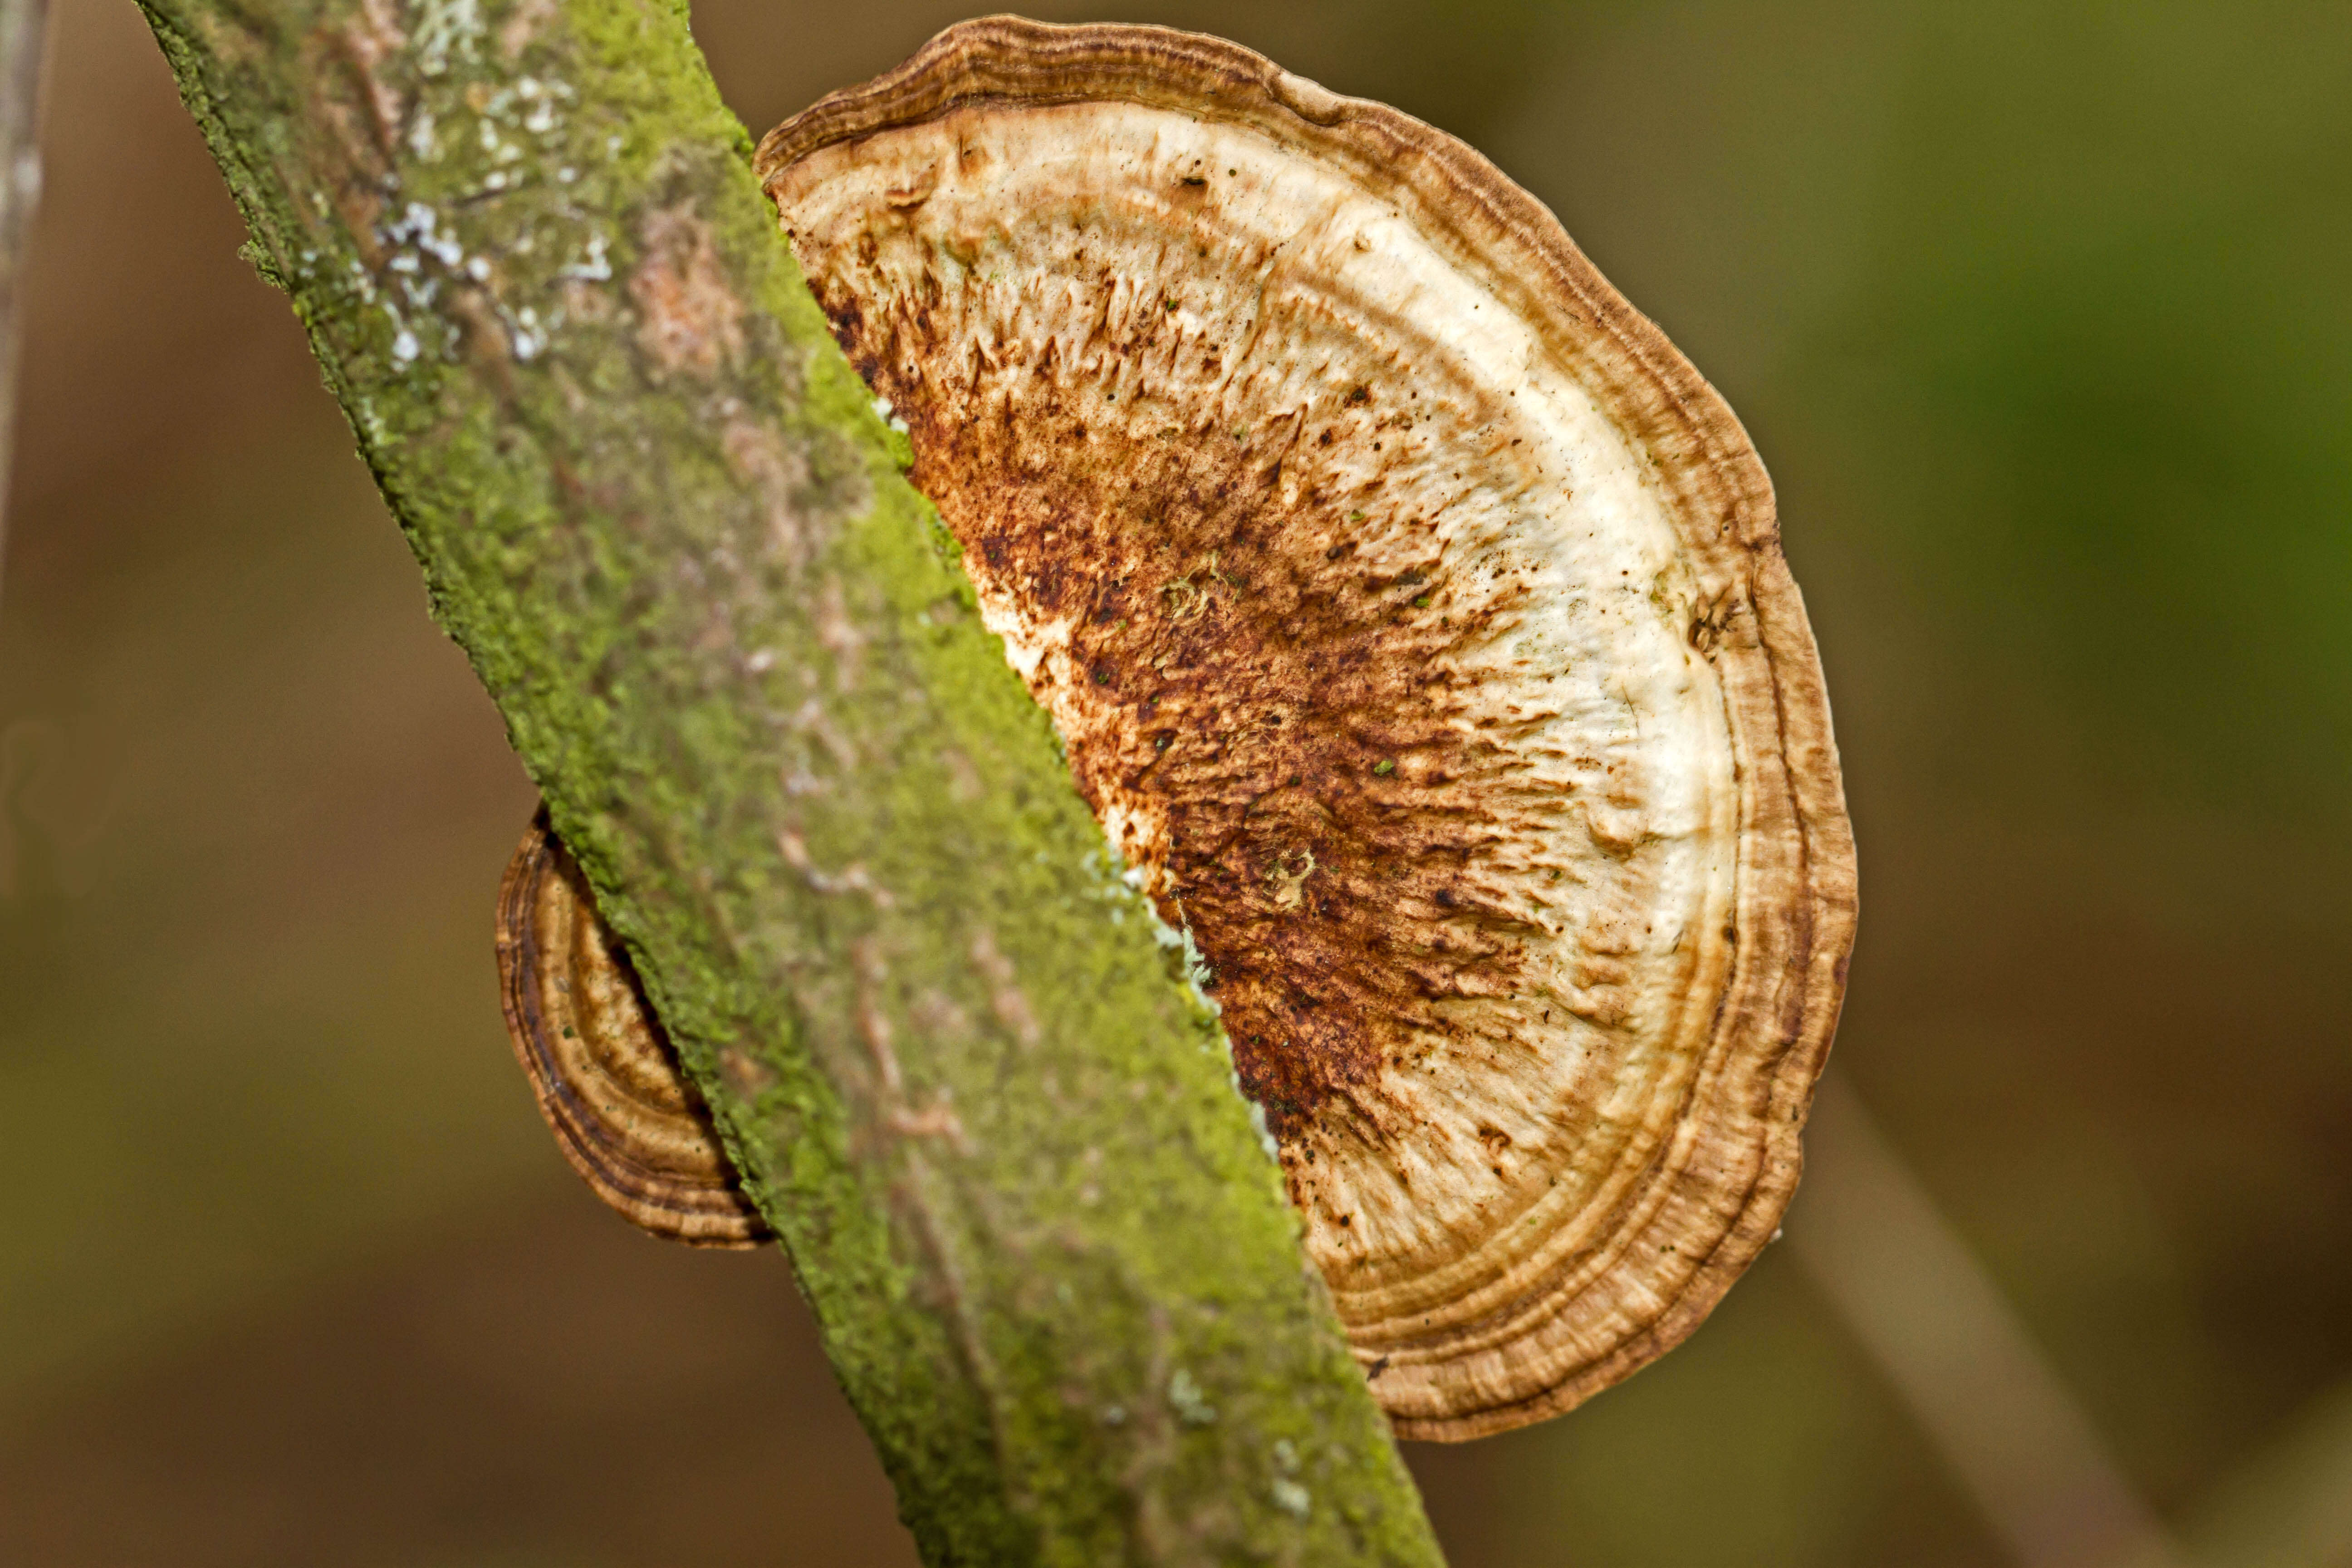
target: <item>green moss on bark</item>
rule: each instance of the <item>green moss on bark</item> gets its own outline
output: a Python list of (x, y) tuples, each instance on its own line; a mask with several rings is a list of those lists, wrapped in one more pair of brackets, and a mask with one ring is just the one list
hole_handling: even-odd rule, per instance
[(1182, 984), (1181, 955), (1123, 879), (1063, 768), (1050, 729), (980, 625), (950, 540), (898, 474), (903, 453), (831, 341), (747, 168), (748, 139), (718, 99), (678, 8), (653, 0), (145, 1), (148, 15), (251, 226), (256, 265), (288, 291), (425, 576), (436, 617), (466, 647), (793, 1260), (843, 1383), (875, 1439), (929, 1563), (1435, 1563), (1418, 1502), (1297, 1242), (1297, 1226), (1238, 1094), (1217, 1024)]

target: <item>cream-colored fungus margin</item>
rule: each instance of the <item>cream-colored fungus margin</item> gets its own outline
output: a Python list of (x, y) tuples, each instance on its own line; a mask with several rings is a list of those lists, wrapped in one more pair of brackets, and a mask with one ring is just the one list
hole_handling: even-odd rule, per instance
[(964, 544), (985, 619), (1062, 731), (1081, 788), (1164, 915), (1189, 927), (1212, 969), (1244, 1086), (1265, 1105), (1307, 1239), (1377, 1395), (1406, 1436), (1467, 1437), (1560, 1411), (1677, 1342), (1769, 1238), (1799, 1173), (1799, 1129), (1834, 1024), (1853, 918), (1853, 862), (1818, 665), (1760, 464), (1731, 413), (1656, 330), (1603, 283), (1544, 209), (1461, 143), (1389, 109), (1333, 96), (1232, 45), (1154, 28), (1053, 28), (1001, 17), (956, 27), (888, 77), (826, 100), (766, 139), (759, 166), (800, 258), (851, 357), (909, 426), (919, 483)]

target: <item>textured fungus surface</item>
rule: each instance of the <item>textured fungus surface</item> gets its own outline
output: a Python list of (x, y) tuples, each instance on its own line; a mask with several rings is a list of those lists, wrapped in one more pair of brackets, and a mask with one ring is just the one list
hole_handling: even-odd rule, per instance
[[(1592, 271), (1547, 212), (1463, 145), (1391, 110), (1334, 97), (1231, 45), (1152, 28), (1052, 28), (999, 19), (952, 29), (895, 74), (821, 104), (766, 139), (760, 169), (843, 346), (908, 431), (917, 480), (961, 542), (985, 618), (1063, 736), (1077, 783), (1140, 887), (1197, 943), (1245, 1092), (1264, 1109), (1314, 1255), (1380, 1399), (1405, 1436), (1465, 1437), (1552, 1414), (1627, 1373), (1685, 1336), (1771, 1235), (1799, 1173), (1799, 1130), (1839, 1004), (1854, 906), (1853, 860), (1816, 657), (1779, 547), (1769, 482), (1736, 419), (1683, 358)], [(558, 849), (535, 828), (510, 872), (500, 931), (516, 1045), (568, 1156), (608, 1201), (655, 1230), (720, 1246), (759, 1234)]]
[(541, 1110), (566, 1159), (607, 1204), (654, 1233), (699, 1247), (748, 1247), (770, 1238), (768, 1228), (739, 1189), (706, 1110), (686, 1078), (602, 921), (579, 869), (551, 834), (542, 814), (525, 835), (500, 887), (497, 945), (509, 1033)]
[(766, 138), (758, 165), (798, 257), (851, 359), (909, 427), (915, 479), (961, 541), (989, 624), (1062, 732), (1079, 785), (1140, 885), (1200, 948), (1246, 1092), (1265, 1108), (1308, 1240), (1379, 1397), (1407, 1436), (1470, 1436), (1563, 1409), (1685, 1336), (1772, 1234), (1800, 1169), (1799, 1131), (1840, 1002), (1854, 906), (1852, 852), (1815, 649), (1780, 552), (1769, 482), (1736, 418), (1685, 360), (1595, 273), (1547, 211), (1461, 143), (1389, 109), (1334, 96), (1232, 45), (1153, 28), (1052, 28), (1000, 18), (951, 29), (897, 72), (819, 104)]

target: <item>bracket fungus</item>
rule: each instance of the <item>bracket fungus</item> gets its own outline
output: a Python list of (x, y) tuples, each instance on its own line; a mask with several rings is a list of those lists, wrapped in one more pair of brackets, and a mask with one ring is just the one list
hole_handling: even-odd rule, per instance
[(961, 543), (984, 619), (1059, 730), (1078, 787), (1143, 889), (1203, 955), (1244, 1091), (1264, 1110), (1306, 1237), (1374, 1392), (1402, 1436), (1459, 1439), (1540, 1419), (1622, 1378), (1686, 1336), (1774, 1234), (1801, 1168), (1800, 1131), (1841, 1001), (1856, 901), (1853, 848), (1814, 641), (1780, 552), (1770, 482), (1732, 411), (1672, 345), (1600, 277), (1546, 209), (1465, 145), (1391, 109), (1332, 94), (1233, 44), (1148, 26), (1055, 27), (996, 17), (952, 28), (884, 78), (825, 100), (766, 137), (756, 165), (807, 277), (851, 361), (907, 423), (916, 482)]
[(598, 915), (585, 878), (551, 830), (541, 811), (509, 863), (499, 891), (496, 939), (505, 1016), (515, 1049), (563, 1156), (605, 1203), (648, 1231), (694, 1246), (742, 1248), (768, 1240), (770, 1229), (740, 1191), (705, 1107), (646, 1003), (633, 971)]

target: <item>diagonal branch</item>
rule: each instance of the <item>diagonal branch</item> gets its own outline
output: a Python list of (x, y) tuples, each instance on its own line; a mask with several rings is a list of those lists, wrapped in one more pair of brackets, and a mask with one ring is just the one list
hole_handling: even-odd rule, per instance
[(898, 473), (887, 432), (827, 335), (746, 166), (749, 142), (718, 100), (678, 5), (639, 0), (142, 0), (251, 228), (256, 264), (288, 292), (425, 574), (436, 618), (466, 648), (720, 1122), (749, 1186), (788, 1246), (839, 1374), (880, 1450), (929, 1562), (1434, 1563), (1418, 1502), (1296, 1240), (1295, 1222), (1246, 1116), (1216, 1024), (1188, 992), (1068, 780), (1049, 728), (979, 624), (951, 542)]

